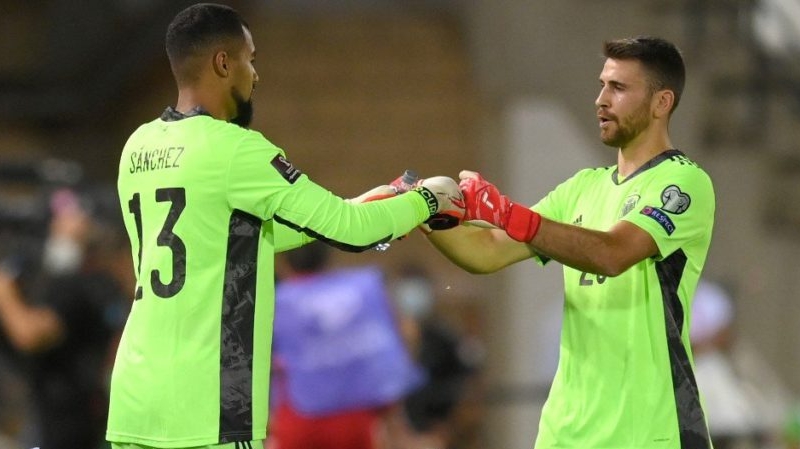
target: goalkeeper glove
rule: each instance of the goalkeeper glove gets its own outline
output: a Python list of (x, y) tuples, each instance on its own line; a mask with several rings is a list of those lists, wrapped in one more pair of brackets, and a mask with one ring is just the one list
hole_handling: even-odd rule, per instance
[(465, 214), (465, 204), (464, 197), (458, 184), (451, 178), (444, 176), (436, 176), (419, 181), (418, 186), (411, 191), (419, 193), (425, 200), (431, 215), (425, 222), (432, 230), (441, 230), (453, 228), (458, 225), (463, 221)]
[(536, 234), (541, 223), (541, 216), (523, 205), (512, 201), (506, 196), (501, 194), (496, 186), (484, 179), (479, 173), (471, 172), (462, 172), (460, 185), (465, 201), (465, 221), (471, 221), (476, 220), (485, 222), (504, 230), (512, 239), (526, 243), (531, 241)]

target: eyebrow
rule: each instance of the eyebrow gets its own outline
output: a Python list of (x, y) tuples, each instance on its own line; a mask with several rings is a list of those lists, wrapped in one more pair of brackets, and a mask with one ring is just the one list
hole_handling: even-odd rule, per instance
[(598, 79), (601, 84), (606, 85), (611, 85), (615, 87), (626, 87), (630, 86), (626, 83), (616, 80), (603, 81), (603, 79), (599, 78), (601, 79)]

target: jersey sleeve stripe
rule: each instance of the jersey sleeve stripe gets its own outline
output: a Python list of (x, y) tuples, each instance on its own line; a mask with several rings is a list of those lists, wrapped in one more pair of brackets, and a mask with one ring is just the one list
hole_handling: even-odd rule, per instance
[(391, 241), (393, 235), (389, 235), (369, 244), (361, 246), (357, 245), (353, 245), (331, 239), (308, 228), (305, 228), (295, 224), (275, 214), (273, 217), (275, 221), (297, 231), (302, 232), (316, 239), (324, 242), (336, 248), (344, 251), (357, 253), (365, 251), (383, 243)]

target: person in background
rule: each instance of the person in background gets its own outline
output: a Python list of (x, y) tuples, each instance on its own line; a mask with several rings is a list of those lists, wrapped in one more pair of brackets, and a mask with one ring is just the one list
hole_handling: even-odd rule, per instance
[(19, 443), (21, 433), (26, 415), (26, 400), (28, 396), (28, 387), (19, 376), (16, 369), (12, 369), (12, 363), (4, 357), (0, 357), (0, 448), (7, 449), (21, 449), (22, 447)]
[(23, 370), (30, 385), (34, 421), (30, 444), (44, 448), (63, 449), (97, 448), (104, 444), (103, 434), (108, 403), (107, 378), (107, 358), (114, 342), (114, 336), (121, 328), (123, 311), (127, 306), (127, 293), (133, 289), (132, 267), (127, 243), (112, 189), (90, 189), (80, 193), (65, 189), (54, 192), (51, 203), (52, 215), (49, 233), (44, 248), (42, 273), (37, 276), (35, 288), (24, 288), (16, 281), (20, 274), (0, 269), (0, 327), (13, 347), (23, 355)]
[(703, 393), (704, 404), (707, 410), (710, 434), (715, 449), (762, 448), (775, 447), (779, 444), (784, 419), (788, 409), (788, 390), (770, 366), (737, 335), (734, 324), (736, 315), (735, 304), (728, 290), (718, 283), (707, 279), (700, 279), (692, 304), (691, 325), (691, 342), (695, 359), (695, 374), (698, 386)]
[(382, 270), (374, 266), (333, 269), (329, 268), (330, 248), (320, 241), (282, 254), (284, 269), (276, 289), (275, 323), (273, 347), (273, 396), (269, 447), (276, 449), (372, 449), (387, 448), (403, 436), (390, 433), (389, 421), (407, 394), (421, 384), (423, 375), (410, 356), (399, 331), (397, 318), (390, 301)]
[(476, 430), (475, 422), (462, 422), (458, 412), (468, 398), (475, 395), (476, 383), (483, 359), (483, 347), (476, 337), (463, 334), (438, 313), (433, 280), (425, 269), (408, 263), (400, 270), (398, 278), (392, 284), (393, 298), (397, 306), (404, 335), (418, 363), (426, 374), (424, 383), (406, 396), (403, 402), (403, 417), (406, 422), (395, 424), (399, 427), (407, 426), (408, 448), (423, 448), (432, 447), (444, 449), (458, 447), (459, 440), (468, 439)]

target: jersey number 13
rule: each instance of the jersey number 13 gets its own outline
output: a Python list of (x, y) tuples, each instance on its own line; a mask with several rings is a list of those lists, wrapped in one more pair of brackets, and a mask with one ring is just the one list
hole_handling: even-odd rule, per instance
[[(170, 208), (157, 238), (157, 244), (170, 249), (172, 253), (172, 278), (169, 283), (163, 283), (161, 273), (156, 269), (150, 271), (150, 283), (153, 293), (162, 298), (169, 298), (174, 296), (184, 287), (186, 276), (186, 247), (181, 238), (173, 232), (174, 227), (186, 205), (185, 188), (160, 188), (155, 191), (155, 202), (170, 202)], [(134, 216), (139, 246), (137, 270), (140, 284), (142, 283), (141, 271), (143, 234), (141, 202), (140, 193), (134, 193), (128, 204), (129, 211)], [(143, 295), (141, 284), (136, 289), (135, 299), (141, 299)]]

